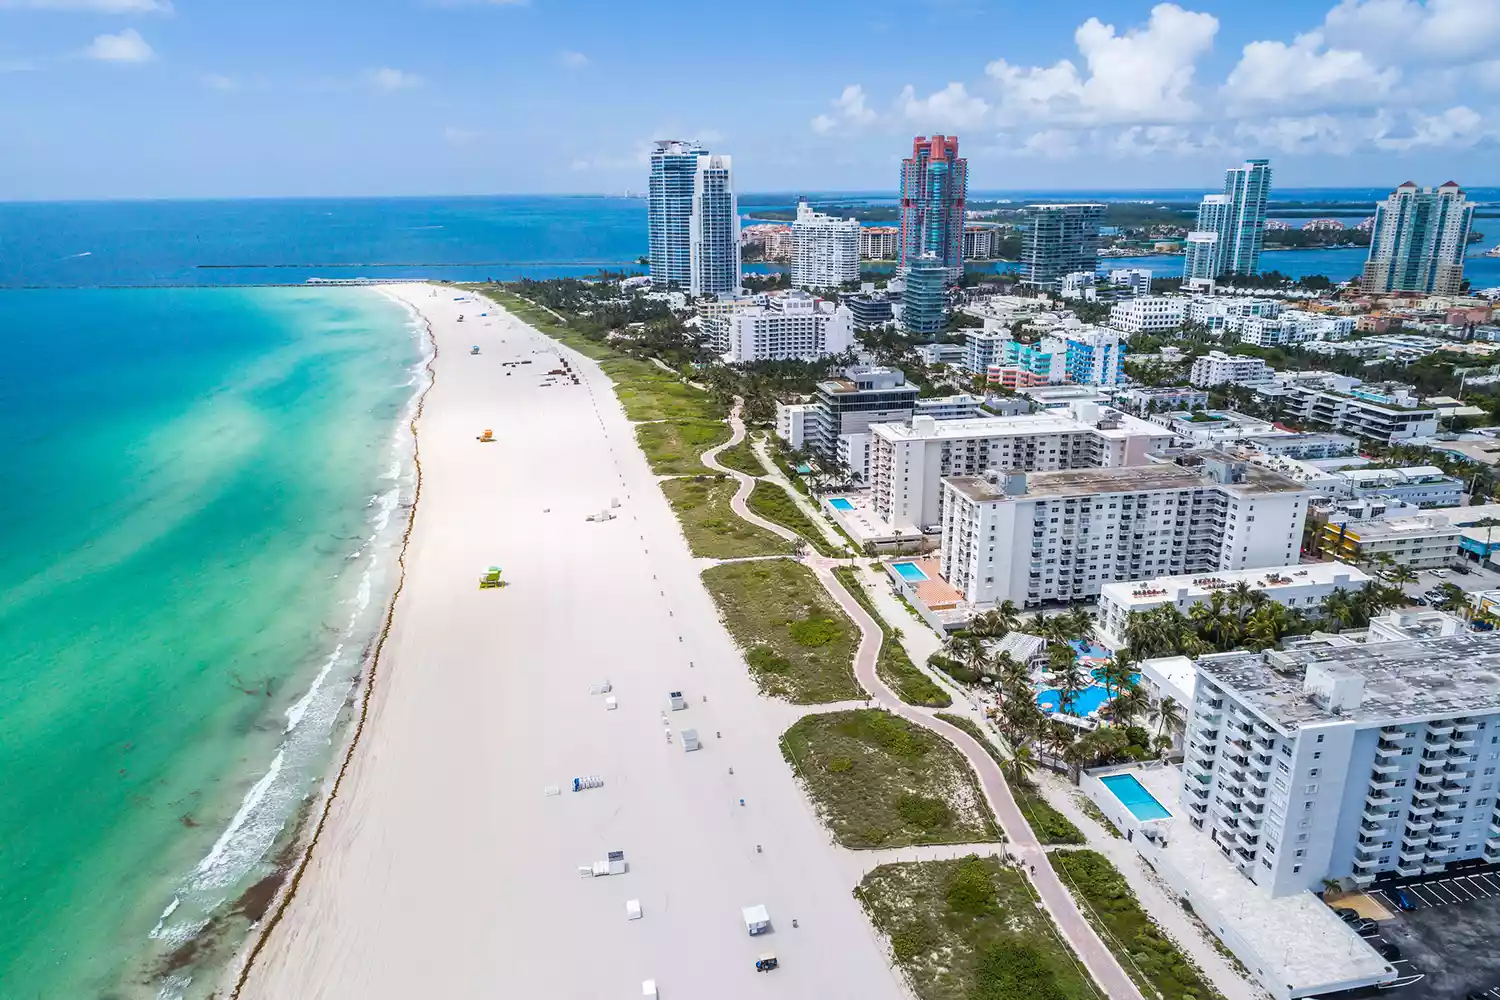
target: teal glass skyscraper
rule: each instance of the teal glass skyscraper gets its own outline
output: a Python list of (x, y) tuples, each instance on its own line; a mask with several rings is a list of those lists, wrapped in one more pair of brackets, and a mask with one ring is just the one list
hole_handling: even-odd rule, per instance
[(912, 155), (902, 161), (900, 192), (900, 233), (899, 264), (904, 274), (919, 257), (931, 255), (944, 265), (949, 283), (956, 282), (963, 273), (962, 247), (967, 187), (967, 160), (958, 156), (958, 137), (935, 135), (930, 138), (923, 136), (914, 138)]

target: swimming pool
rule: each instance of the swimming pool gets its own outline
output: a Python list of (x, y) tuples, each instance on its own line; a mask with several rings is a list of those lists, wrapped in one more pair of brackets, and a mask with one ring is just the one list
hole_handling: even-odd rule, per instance
[(1103, 777), (1099, 779), (1110, 791), (1138, 820), (1146, 821), (1170, 818), (1172, 814), (1131, 774), (1117, 774)]
[[(1107, 689), (1101, 685), (1095, 685), (1081, 691), (1074, 697), (1068, 714), (1082, 718), (1099, 709), (1108, 699)], [(1051, 712), (1061, 711), (1062, 693), (1059, 689), (1045, 689), (1037, 693), (1036, 697), (1038, 705), (1045, 710)]]
[(854, 506), (848, 499), (841, 497), (837, 497), (827, 500), (829, 506), (837, 510), (846, 512), (855, 510)]
[(892, 565), (895, 570), (904, 581), (911, 583), (923, 582), (929, 580), (928, 576), (919, 566), (911, 562), (900, 562)]

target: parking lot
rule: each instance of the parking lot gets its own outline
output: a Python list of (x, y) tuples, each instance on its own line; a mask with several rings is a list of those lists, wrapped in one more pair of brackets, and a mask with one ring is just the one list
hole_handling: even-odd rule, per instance
[(1444, 583), (1453, 583), (1471, 593), (1491, 589), (1500, 589), (1500, 572), (1487, 568), (1480, 568), (1477, 563), (1465, 563), (1465, 567), (1470, 571), (1466, 575), (1453, 569), (1441, 570), (1442, 576), (1435, 575), (1434, 571), (1426, 570), (1420, 571), (1416, 581), (1403, 585), (1402, 590), (1409, 596), (1420, 596)]
[(1369, 895), (1393, 914), (1366, 935), (1387, 941), (1400, 949), (1401, 958), (1393, 962), (1404, 978), (1379, 992), (1390, 997), (1398, 993), (1401, 1000), (1465, 1000), (1469, 997), (1500, 1000), (1500, 871), (1492, 867), (1387, 886), (1370, 891)]

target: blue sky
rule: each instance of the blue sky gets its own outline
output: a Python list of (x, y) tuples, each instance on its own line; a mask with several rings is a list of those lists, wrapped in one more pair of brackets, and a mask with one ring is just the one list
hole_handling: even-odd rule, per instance
[(734, 156), (740, 190), (888, 189), (914, 133), (958, 133), (975, 189), (1215, 187), (1225, 167), (1247, 156), (1271, 156), (1281, 186), (1460, 182), (1473, 186), (1500, 184), (1500, 0), (1188, 0), (1181, 4), (1095, 0), (761, 0), (747, 5), (680, 0), (254, 0), (0, 0), (0, 199), (605, 192), (644, 187), (644, 152), (655, 137), (695, 138)]

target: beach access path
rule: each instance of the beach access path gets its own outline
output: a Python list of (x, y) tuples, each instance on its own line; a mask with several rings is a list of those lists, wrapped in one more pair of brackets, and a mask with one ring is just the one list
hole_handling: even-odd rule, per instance
[[(787, 707), (761, 698), (699, 577), (699, 569), (603, 372), (493, 305), (449, 287), (385, 286), (427, 318), (440, 351), (418, 431), (422, 485), (393, 624), (369, 698), (367, 721), (294, 892), (269, 916), (238, 995), (259, 1000), (385, 1000), (535, 997), (564, 1000), (640, 997), (642, 980), (655, 979), (665, 997), (897, 998), (910, 996), (856, 900), (831, 839), (796, 786), (777, 747)], [(585, 879), (576, 869), (623, 850), (627, 874)], [(740, 909), (758, 903), (769, 908), (771, 934), (749, 937)], [(507, 587), (481, 591), (478, 578), (488, 565), (500, 565)], [(776, 951), (782, 966), (770, 977), (754, 971), (756, 955)], [(573, 777), (601, 775), (604, 786), (573, 793)], [(691, 727), (704, 745), (685, 753), (681, 732)], [(590, 688), (609, 679), (617, 710)], [(683, 692), (687, 710), (668, 712), (672, 691)], [(640, 900), (642, 919), (626, 920), (628, 900)]]
[[(1083, 914), (1047, 859), (1045, 851), (1023, 816), (1000, 769), (988, 752), (964, 731), (936, 717), (933, 710), (905, 704), (878, 676), (875, 668), (882, 636), (879, 626), (833, 574), (833, 567), (849, 562), (808, 554), (803, 558), (825, 588), (861, 630), (861, 640), (856, 652), (855, 671), (857, 682), (887, 710), (939, 734), (957, 747), (979, 776), (981, 787), (1006, 836), (1005, 854), (1021, 863), (1040, 902), (1094, 981), (1114, 1000), (1142, 1000), (1141, 992)], [(730, 417), (732, 432), (730, 441), (703, 454), (704, 463), (738, 478), (741, 485), (730, 505), (744, 519), (795, 540), (796, 535), (755, 515), (744, 502), (754, 482), (753, 478), (716, 463), (717, 452), (741, 442), (746, 432), (737, 404)]]

